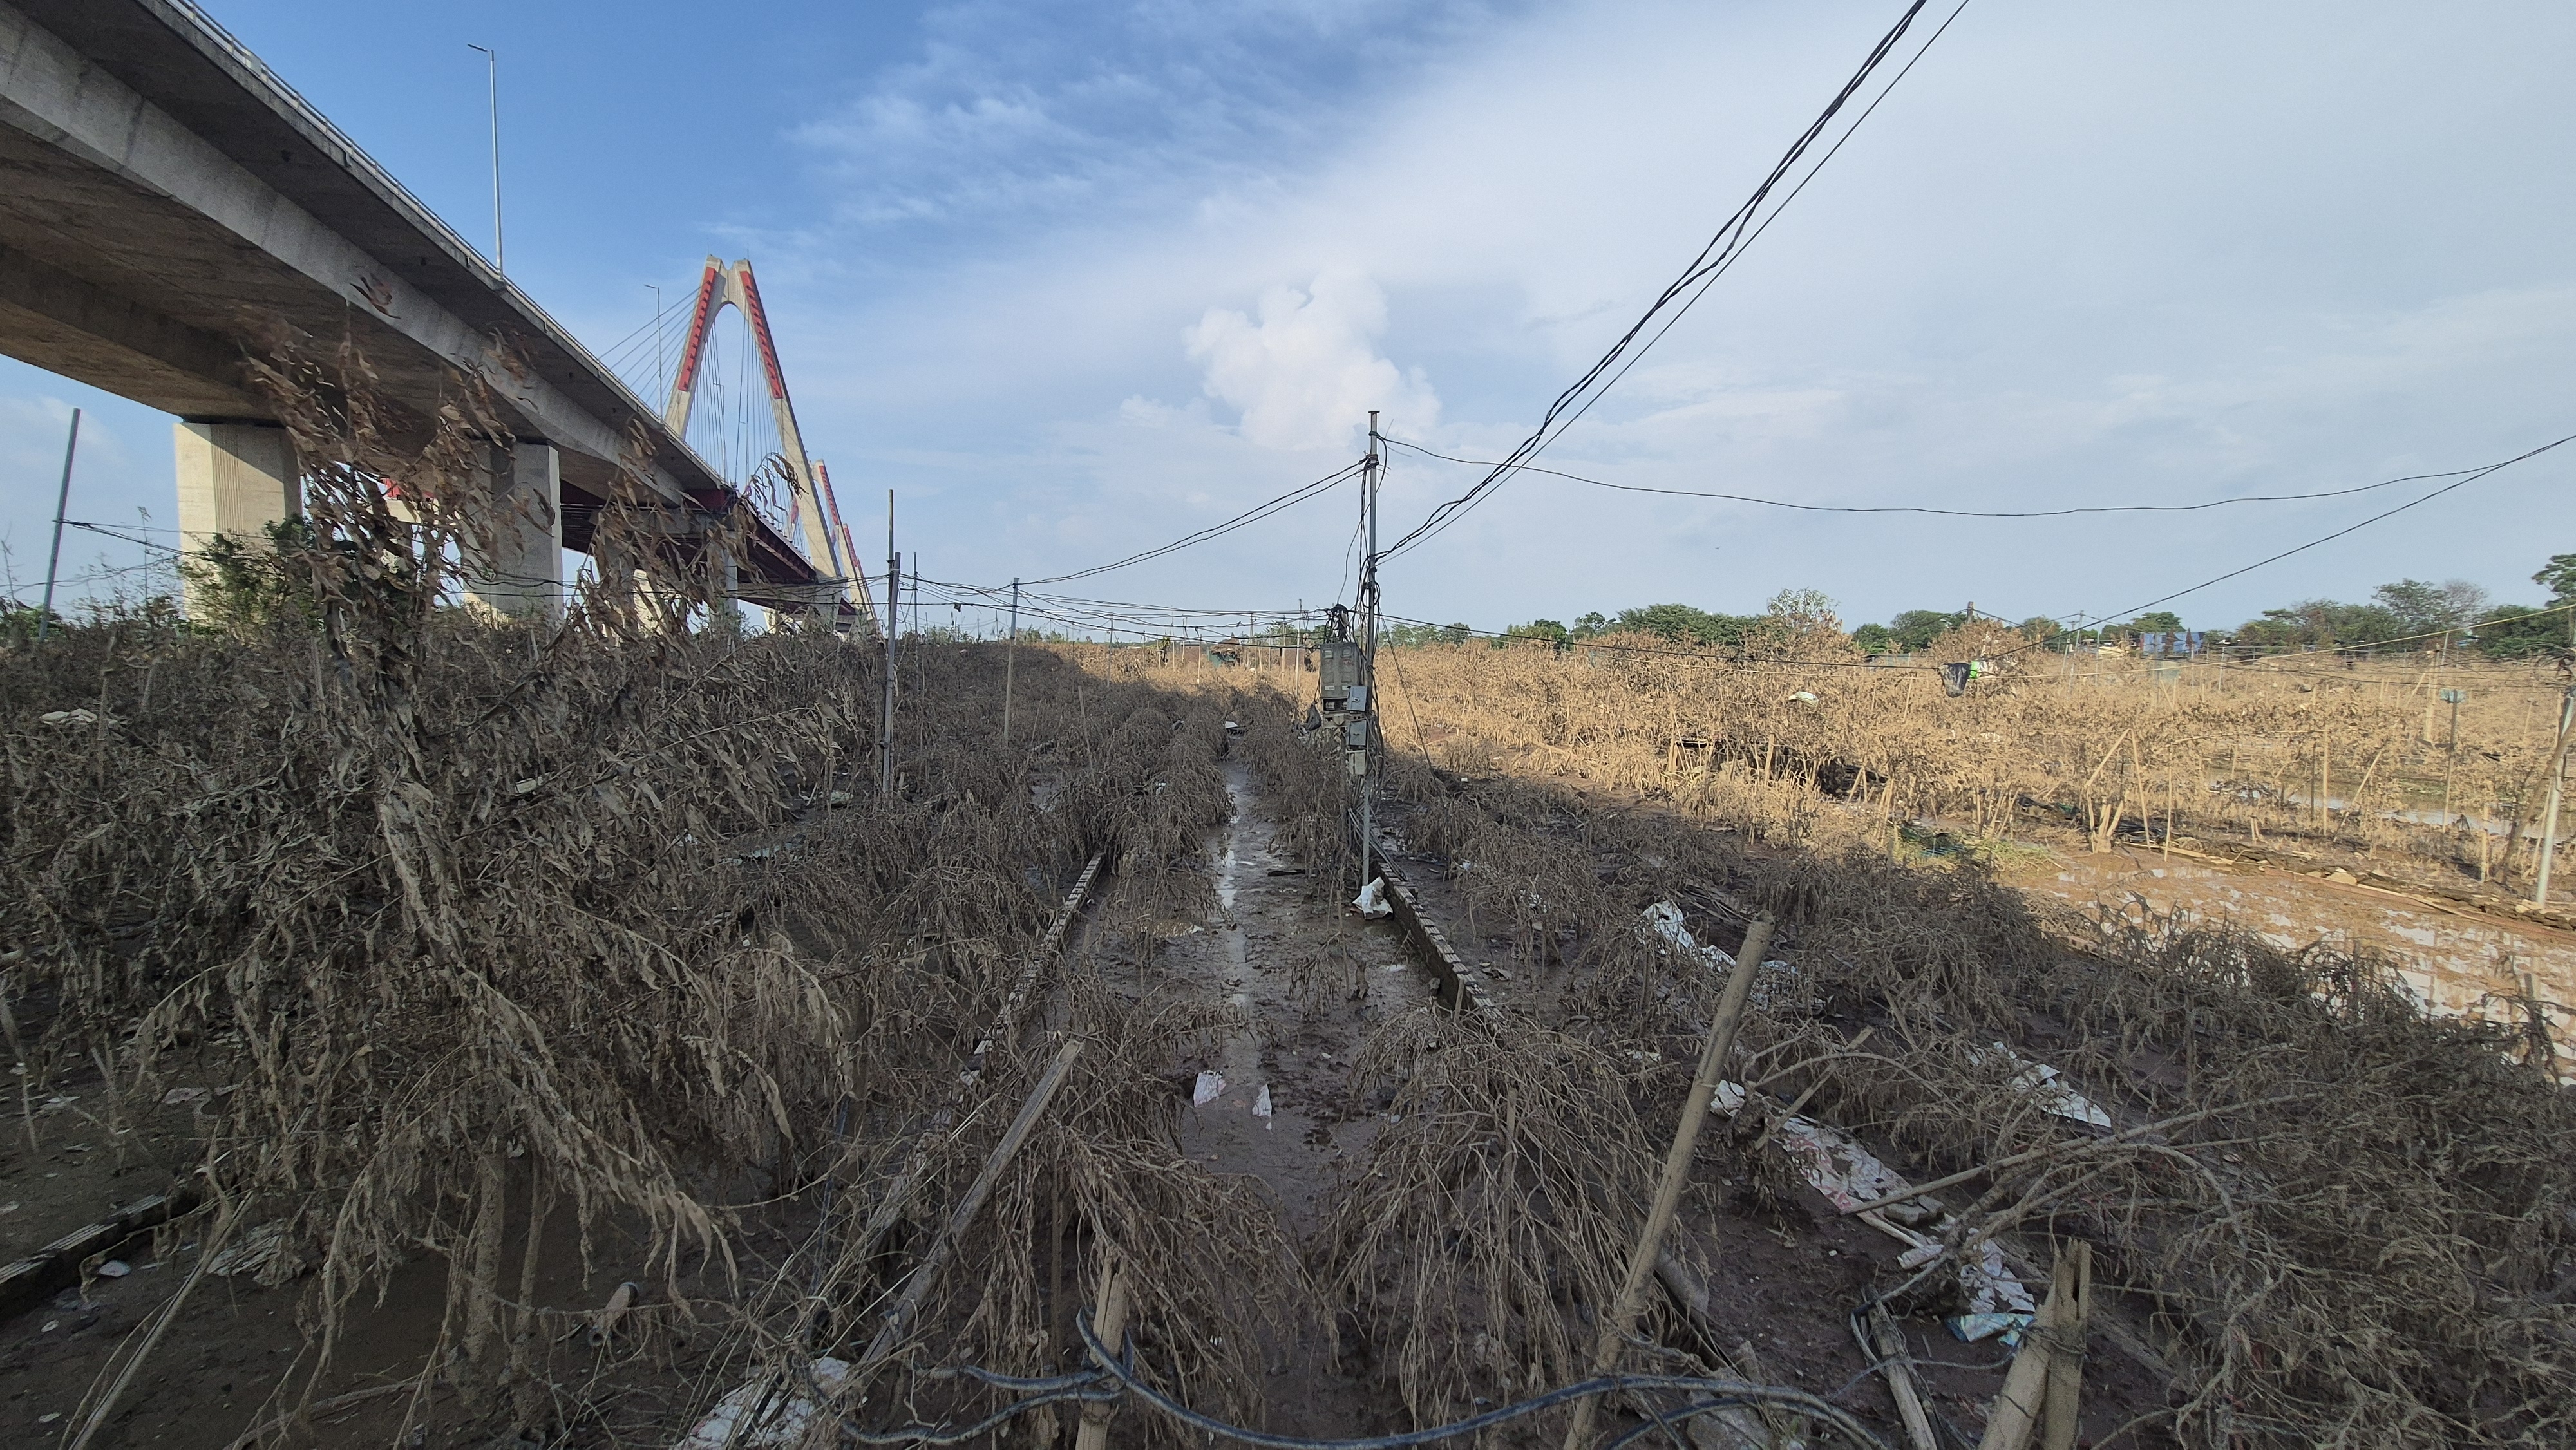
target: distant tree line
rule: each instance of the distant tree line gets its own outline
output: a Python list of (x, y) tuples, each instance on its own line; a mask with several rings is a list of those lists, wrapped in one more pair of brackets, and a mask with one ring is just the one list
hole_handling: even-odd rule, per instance
[[(2486, 589), (2461, 579), (2436, 584), (2410, 578), (2378, 586), (2364, 604), (2314, 598), (2267, 610), (2233, 629), (2203, 630), (2203, 646), (2232, 645), (2268, 650), (2315, 649), (2422, 648), (2444, 643), (2493, 658), (2519, 658), (2545, 652), (2576, 650), (2576, 553), (2553, 555), (2532, 580), (2550, 591), (2545, 604), (2494, 604)], [(1809, 636), (1818, 625), (1839, 631), (1830, 599), (1813, 590), (1795, 590), (1776, 595), (1761, 615), (1734, 615), (1671, 602), (1582, 615), (1570, 625), (1546, 617), (1511, 626), (1496, 643), (1536, 641), (1560, 645), (1615, 635), (1644, 635), (1686, 645), (1755, 648), (1787, 636)], [(2019, 622), (2017, 632), (2052, 649), (2134, 642), (2142, 635), (2181, 635), (2189, 626), (2176, 611), (2156, 610), (2126, 621), (2076, 624), (2041, 616)], [(1977, 618), (1966, 607), (1956, 611), (1921, 609), (1902, 611), (1885, 623), (1864, 623), (1848, 632), (1849, 646), (1868, 654), (1919, 652)], [(1390, 629), (1388, 638), (1404, 645), (1467, 641), (1476, 634), (1467, 624)]]

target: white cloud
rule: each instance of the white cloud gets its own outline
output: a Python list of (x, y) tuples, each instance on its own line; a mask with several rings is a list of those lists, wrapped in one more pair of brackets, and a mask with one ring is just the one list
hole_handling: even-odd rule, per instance
[(1366, 413), (1378, 409), (1387, 431), (1426, 433), (1438, 424), (1439, 400), (1419, 367), (1404, 372), (1377, 351), (1375, 339), (1387, 329), (1385, 293), (1368, 277), (1348, 271), (1326, 271), (1305, 291), (1276, 285), (1261, 295), (1258, 322), (1237, 310), (1211, 309), (1184, 334), (1187, 356), (1202, 366), (1206, 393), (1240, 411), (1240, 436), (1257, 446), (1278, 451), (1346, 447), (1364, 429)]

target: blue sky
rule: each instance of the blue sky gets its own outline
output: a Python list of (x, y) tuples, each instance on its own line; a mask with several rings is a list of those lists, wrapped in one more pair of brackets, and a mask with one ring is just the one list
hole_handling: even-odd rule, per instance
[[(811, 446), (829, 461), (862, 540), (887, 486), (901, 495), (905, 541), (935, 577), (991, 582), (1081, 568), (1187, 532), (1344, 462), (1366, 408), (1439, 451), (1493, 457), (1688, 259), (1896, 12), (1893, 3), (885, 5), (339, 5), (213, 0), (212, 12), (473, 241), (490, 238), (481, 42), (500, 47), (510, 270), (551, 311), (603, 348), (685, 294), (707, 252), (754, 259)], [(2084, 7), (1979, 0), (1743, 262), (1548, 459), (1598, 478), (1826, 502), (2011, 508), (2315, 490), (2494, 461), (2576, 429), (2576, 95), (2552, 70), (2576, 45), (2576, 11), (2553, 4)], [(2176, 515), (1985, 523), (1803, 515), (1525, 478), (1387, 575), (1391, 610), (1482, 625), (1667, 599), (1744, 612), (1781, 587), (1823, 588), (1853, 621), (1968, 601), (2006, 616), (2115, 611), (2355, 521), (2402, 494)], [(2465, 577), (2515, 599), (2547, 553), (2576, 550), (2576, 456), (2553, 455), (2176, 605), (2195, 624), (2227, 626), (2266, 605), (2413, 577)], [(64, 411), (90, 406), (74, 516), (169, 524), (167, 420), (14, 364), (0, 364), (0, 456), (12, 574), (39, 575)], [(1318, 603), (1345, 587), (1350, 515), (1341, 494), (1224, 541), (1083, 586), (1100, 596), (1228, 608)], [(1407, 460), (1388, 481), (1388, 532), (1399, 532), (1473, 475)], [(75, 540), (76, 573), (133, 562), (122, 546)]]

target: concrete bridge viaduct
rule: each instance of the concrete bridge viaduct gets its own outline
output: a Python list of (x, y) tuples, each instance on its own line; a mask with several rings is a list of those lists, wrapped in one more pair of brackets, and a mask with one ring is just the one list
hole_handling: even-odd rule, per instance
[[(823, 500), (801, 496), (802, 551), (774, 529), (678, 433), (682, 399), (666, 414), (647, 403), (238, 42), (184, 0), (0, 0), (0, 351), (175, 415), (179, 528), (189, 549), (218, 532), (248, 538), (299, 510), (301, 491), (283, 428), (247, 382), (243, 359), (282, 326), (327, 348), (352, 335), (376, 370), (387, 401), (429, 418), (458, 373), (487, 385), (516, 441), (493, 449), (496, 480), (524, 521), (490, 558), (468, 560), (470, 596), (505, 615), (549, 617), (562, 609), (563, 549), (587, 550), (594, 520), (628, 466), (667, 514), (656, 531), (682, 538), (737, 509), (750, 517), (750, 557), (729, 561), (745, 601), (863, 621), (867, 598), (859, 570), (825, 524)], [(795, 460), (800, 494), (812, 487), (800, 446)]]

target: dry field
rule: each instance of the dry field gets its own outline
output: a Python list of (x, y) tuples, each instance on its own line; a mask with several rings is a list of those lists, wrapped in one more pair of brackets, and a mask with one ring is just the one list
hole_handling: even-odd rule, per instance
[[(0, 1436), (62, 1446), (1201, 1445), (1212, 1423), (1323, 1441), (1531, 1412), (1443, 1443), (1560, 1444), (1573, 1385), (1602, 1391), (1591, 1444), (1910, 1445), (1889, 1364), (1905, 1366), (1937, 1445), (1978, 1442), (2015, 1351), (1952, 1337), (2089, 1246), (2096, 1303), (2069, 1444), (2559, 1446), (2576, 1430), (2576, 1113), (2532, 1017), (2428, 1015), (2388, 961), (2332, 943), (2289, 950), (2217, 920), (2064, 910), (2002, 878), (2026, 851), (2244, 844), (2476, 881), (2443, 830), (2378, 819), (2439, 782), (2486, 801), (2527, 796), (2534, 738), (2501, 683), (2471, 682), (2479, 767), (2426, 749), (2414, 699), (2342, 679), (2072, 685), (2035, 663), (1951, 701), (1923, 676), (1430, 649), (1391, 657), (1383, 843), (1482, 986), (1473, 1007), (1388, 924), (1354, 915), (1353, 783), (1304, 715), (1310, 676), (1159, 664), (1146, 651), (1022, 647), (1003, 742), (1001, 647), (915, 644), (900, 655), (895, 788), (876, 787), (878, 657), (827, 635), (680, 628), (707, 583), (610, 511), (607, 579), (550, 632), (461, 617), (439, 561), (492, 522), (467, 466), (471, 408), (399, 451), (360, 407), (287, 377), (317, 527), (229, 632), (109, 619), (0, 658), (0, 1014), (20, 1091), (0, 1161), (0, 1231), (17, 1257), (157, 1191), (172, 1217), (47, 1261), (68, 1273), (0, 1319)], [(1730, 964), (1757, 917), (1777, 924), (1725, 1073), (1736, 1086), (1690, 1158), (1665, 1259), (1606, 1386), (1587, 1380)], [(1807, 1170), (1836, 1142), (1937, 1194), (1846, 1217)], [(1133, 1354), (1114, 1377), (1089, 1346), (1116, 1325)]]
[[(2538, 1001), (2563, 1027), (2576, 1023), (2576, 885), (2563, 841), (2549, 908), (2530, 901), (2563, 676), (2559, 667), (2301, 655), (2249, 664), (2042, 654), (2004, 628), (1978, 624), (1935, 643), (1919, 669), (1731, 660), (1645, 640), (1611, 641), (1562, 655), (1540, 648), (1435, 647), (1404, 651), (1388, 674), (1390, 740), (1446, 771), (1560, 778), (1660, 802), (1758, 843), (1839, 852), (1864, 847), (1904, 860), (1973, 858), (2010, 881), (2078, 904), (2232, 919), (2289, 950), (2339, 936), (2387, 950), (2418, 999), (2440, 1011), (2514, 1017)], [(1960, 697), (1948, 697), (1929, 662), (1985, 657), (2002, 663)], [(2561, 835), (2576, 834), (2576, 798)], [(2456, 711), (2439, 694), (2465, 693)]]

